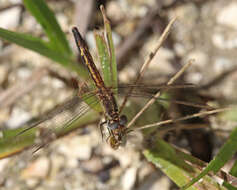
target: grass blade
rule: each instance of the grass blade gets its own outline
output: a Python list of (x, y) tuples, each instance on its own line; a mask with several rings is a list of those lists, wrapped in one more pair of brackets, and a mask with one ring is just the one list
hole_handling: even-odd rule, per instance
[(236, 177), (237, 177), (237, 160), (236, 160), (233, 166), (230, 171), (230, 174)]
[(237, 190), (235, 189), (237, 188), (232, 185), (224, 181), (223, 183), (223, 187), (224, 186), (229, 190)]
[[(37, 140), (37, 135), (35, 135), (40, 133), (40, 129), (36, 127), (26, 131), (18, 136), (17, 136), (21, 130), (22, 131), (23, 131), (28, 127), (26, 126), (21, 128), (15, 129), (5, 130), (1, 139), (0, 137), (0, 159), (5, 158), (14, 154), (20, 153), (26, 149), (35, 145), (35, 141)], [(70, 126), (64, 127), (65, 126), (55, 127), (55, 128), (53, 132), (55, 133), (56, 137), (55, 139), (59, 138), (73, 131), (74, 130), (78, 129), (86, 124), (91, 123), (89, 122), (94, 122), (99, 119), (99, 115), (98, 113), (97, 115), (95, 111), (91, 111), (87, 113), (87, 114), (71, 123)]]
[(110, 63), (110, 59), (107, 47), (106, 42), (103, 35), (99, 34), (98, 32), (94, 32), (94, 35), (96, 43), (98, 53), (102, 70), (103, 74), (103, 78), (106, 86), (109, 87), (113, 86), (113, 83), (111, 79), (112, 77), (111, 67)]
[(196, 177), (192, 179), (189, 183), (182, 187), (183, 190), (188, 188), (197, 182), (211, 171), (215, 174), (219, 171), (232, 156), (236, 153), (237, 149), (237, 128), (235, 128), (231, 134), (228, 140), (222, 147), (219, 152), (216, 156), (201, 173)]
[[(178, 153), (177, 155), (177, 150), (175, 149), (170, 145), (164, 141), (160, 139), (158, 139), (152, 146), (152, 148), (146, 149), (143, 153), (147, 159), (149, 161), (159, 168), (174, 182), (180, 187), (181, 187), (189, 181), (194, 176), (200, 171), (194, 167), (183, 159), (183, 154), (181, 157)], [(205, 177), (202, 182), (201, 182), (195, 186), (191, 186), (187, 189), (192, 190), (198, 190), (203, 189), (199, 187), (205, 187), (209, 189), (225, 189), (221, 187), (217, 184), (216, 182), (209, 177)], [(193, 157), (189, 155), (184, 153), (186, 157), (190, 157), (191, 160), (192, 158)]]
[(82, 65), (78, 64), (74, 61), (68, 56), (60, 53), (59, 52), (52, 49), (47, 42), (45, 42), (39, 38), (32, 36), (28, 34), (18, 33), (14, 32), (1, 28), (0, 29), (0, 37), (10, 42), (14, 43), (27, 49), (31, 50), (44, 56), (52, 60), (57, 62), (66, 67), (77, 72), (80, 76), (85, 78), (88, 76), (88, 72)]
[(117, 88), (118, 83), (117, 74), (117, 65), (116, 61), (115, 50), (112, 38), (112, 32), (109, 20), (107, 19), (104, 8), (105, 7), (101, 6), (100, 7), (103, 17), (104, 21), (105, 35), (109, 52), (110, 60), (111, 76), (112, 76), (111, 81), (113, 87)]
[(63, 54), (67, 56), (72, 56), (72, 52), (69, 45), (67, 40), (56, 19), (53, 12), (51, 11), (47, 5), (44, 0), (23, 0), (23, 2), (28, 11), (31, 13), (42, 27), (47, 35), (49, 39), (49, 45), (54, 49)]
[(0, 159), (3, 158), (7, 157), (22, 151), (24, 148), (29, 146), (33, 144), (36, 136), (36, 129), (34, 129), (30, 130), (23, 134), (22, 133), (21, 139), (12, 141), (8, 140), (10, 139), (14, 139), (14, 137), (18, 134), (21, 129), (14, 129), (10, 130), (7, 130), (2, 132), (4, 137), (0, 138)]

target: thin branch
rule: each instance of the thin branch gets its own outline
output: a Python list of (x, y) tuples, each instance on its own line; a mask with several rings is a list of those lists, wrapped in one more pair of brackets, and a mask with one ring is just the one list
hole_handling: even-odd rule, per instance
[[(134, 84), (137, 84), (140, 79), (143, 75), (145, 71), (151, 62), (154, 57), (157, 53), (160, 48), (167, 37), (170, 31), (173, 24), (177, 18), (176, 17), (172, 19), (167, 26), (159, 39), (158, 43), (154, 51), (150, 53), (148, 60), (145, 62), (140, 70), (139, 74), (138, 74), (136, 79), (135, 80)], [(129, 91), (125, 97), (121, 106), (120, 105), (119, 113), (121, 113), (129, 97), (129, 94), (131, 94), (133, 90), (133, 87), (131, 87)]]
[(227, 111), (229, 111), (233, 109), (233, 107), (228, 107), (226, 108), (222, 108), (209, 111), (206, 111), (190, 115), (178, 118), (179, 119), (171, 119), (155, 123), (146, 125), (139, 127), (138, 127), (133, 130), (140, 130), (149, 128), (153, 127), (157, 127), (163, 125), (172, 123), (176, 122), (190, 119), (198, 117), (202, 117), (208, 115), (217, 113)]
[(85, 36), (88, 27), (91, 21), (92, 15), (96, 13), (93, 10), (96, 2), (93, 0), (81, 0), (79, 1), (75, 1), (75, 11), (74, 16), (75, 24), (80, 30), (80, 34), (81, 32), (82, 36)]
[[(136, 115), (129, 123), (127, 126), (129, 128), (140, 116), (150, 105), (152, 105), (161, 94), (161, 91), (158, 91), (154, 96), (153, 98), (148, 101), (150, 102), (147, 102), (147, 103)], [(177, 78), (179, 78), (190, 65), (192, 64), (193, 60), (190, 60), (187, 64), (182, 67), (179, 72), (176, 73), (167, 83), (167, 85), (170, 85), (174, 83)]]

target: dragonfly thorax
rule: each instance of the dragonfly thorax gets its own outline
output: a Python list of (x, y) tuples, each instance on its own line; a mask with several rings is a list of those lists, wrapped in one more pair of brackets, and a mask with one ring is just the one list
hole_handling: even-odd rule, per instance
[(112, 130), (123, 128), (124, 128), (126, 123), (127, 123), (127, 117), (125, 115), (121, 115), (118, 119), (112, 119), (107, 122), (108, 126), (109, 129)]

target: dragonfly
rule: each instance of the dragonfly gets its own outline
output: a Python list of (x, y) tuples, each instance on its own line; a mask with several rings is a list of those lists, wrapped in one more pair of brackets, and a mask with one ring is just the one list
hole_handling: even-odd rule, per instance
[(109, 133), (109, 136), (107, 140), (107, 141), (113, 149), (117, 149), (124, 141), (124, 137), (126, 133), (127, 129), (126, 129), (125, 125), (127, 122), (127, 117), (124, 115), (119, 116), (119, 112), (115, 97), (111, 89), (106, 87), (104, 82), (95, 64), (86, 44), (81, 35), (76, 27), (73, 27), (72, 31), (73, 33), (78, 50), (89, 72), (91, 77), (95, 84), (97, 88), (97, 95), (98, 97), (101, 101), (104, 108), (105, 117), (105, 121), (99, 124), (101, 129), (105, 123)]
[[(75, 95), (53, 109), (46, 113), (42, 115), (40, 119), (34, 122), (26, 128), (20, 132), (17, 136), (21, 135), (27, 131), (40, 125), (46, 126), (52, 123), (56, 126), (60, 126), (67, 127), (80, 118), (99, 103), (101, 103), (105, 120), (106, 121), (100, 122), (99, 127), (103, 139), (104, 130), (106, 129), (108, 134), (106, 140), (110, 147), (115, 150), (122, 146), (126, 145), (126, 137), (128, 133), (132, 131), (126, 125), (128, 120), (126, 115), (122, 114), (122, 108), (119, 110), (117, 102), (115, 96), (115, 91), (119, 94), (122, 93), (126, 94), (128, 89), (133, 88), (133, 92), (130, 91), (129, 96), (135, 97), (152, 98), (154, 93), (150, 91), (156, 92), (160, 90), (183, 88), (192, 88), (196, 86), (192, 84), (157, 85), (131, 84), (120, 85), (116, 88), (106, 86), (104, 81), (101, 76), (99, 71), (96, 66), (85, 41), (82, 37), (79, 31), (76, 27), (73, 27), (72, 32), (80, 55), (84, 64), (88, 70), (91, 78), (97, 90), (90, 91), (84, 93), (79, 90)], [(179, 101), (170, 100), (176, 103), (191, 106), (203, 108), (207, 108), (209, 106), (197, 104)], [(57, 119), (57, 115), (66, 113), (66, 111), (72, 111), (73, 113), (70, 117), (63, 121)], [(83, 102), (95, 96), (98, 98), (90, 102), (89, 106)], [(43, 147), (46, 143), (42, 143), (35, 151)], [(161, 98), (159, 96), (159, 100), (166, 100)]]

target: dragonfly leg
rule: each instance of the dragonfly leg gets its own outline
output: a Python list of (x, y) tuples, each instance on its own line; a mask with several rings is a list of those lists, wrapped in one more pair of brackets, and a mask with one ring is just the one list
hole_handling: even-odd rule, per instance
[(102, 139), (103, 140), (104, 133), (103, 135), (103, 133), (104, 125), (108, 122), (106, 121), (102, 122), (99, 124), (99, 126), (100, 130)]

